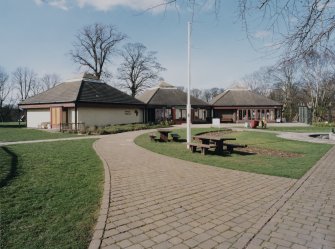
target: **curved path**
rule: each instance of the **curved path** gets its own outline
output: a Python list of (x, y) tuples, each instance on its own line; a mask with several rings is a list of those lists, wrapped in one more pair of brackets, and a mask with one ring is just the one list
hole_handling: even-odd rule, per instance
[[(311, 169), (298, 181), (290, 179), (236, 171), (197, 164), (156, 154), (136, 146), (132, 141), (136, 136), (151, 131), (142, 131), (104, 136), (93, 145), (103, 162), (105, 167), (105, 179), (104, 194), (100, 214), (91, 243), (89, 248), (204, 248), (289, 248), (293, 249), (306, 248), (335, 248), (335, 146)], [(318, 142), (301, 133), (280, 132), (279, 136), (289, 139), (312, 142)], [(23, 143), (48, 142), (61, 140), (84, 139), (92, 137), (0, 143), (0, 146)]]
[[(107, 136), (95, 142), (95, 148), (105, 163), (106, 177), (103, 206), (90, 248), (247, 248), (276, 248), (282, 246), (289, 248), (312, 248), (319, 241), (328, 246), (334, 244), (334, 230), (327, 230), (334, 227), (334, 191), (330, 191), (334, 186), (334, 167), (330, 165), (335, 159), (335, 147), (299, 181), (285, 178), (243, 172), (202, 165), (156, 154), (139, 147), (133, 143), (133, 139), (139, 135), (148, 131), (139, 131)], [(288, 229), (292, 227), (291, 236), (286, 236)], [(308, 191), (307, 198), (304, 191)], [(309, 242), (307, 236), (311, 237)]]

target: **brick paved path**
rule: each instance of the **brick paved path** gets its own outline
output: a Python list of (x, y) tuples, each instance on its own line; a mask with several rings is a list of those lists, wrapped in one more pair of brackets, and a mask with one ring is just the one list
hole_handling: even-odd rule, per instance
[(316, 249), (335, 248), (335, 147), (333, 147), (306, 175), (297, 182), (293, 188), (293, 194), (266, 225), (261, 230), (250, 243), (248, 248), (290, 248), (294, 249), (307, 248)]
[[(156, 248), (243, 248), (251, 237), (260, 230), (259, 220), (294, 184), (296, 180), (230, 170), (197, 164), (156, 154), (136, 146), (131, 140), (143, 132), (131, 132), (105, 137), (96, 142), (95, 147), (99, 154), (105, 161), (110, 174), (110, 196), (106, 190), (103, 204), (104, 208), (100, 216), (90, 248)], [(110, 202), (107, 206), (110, 197)]]

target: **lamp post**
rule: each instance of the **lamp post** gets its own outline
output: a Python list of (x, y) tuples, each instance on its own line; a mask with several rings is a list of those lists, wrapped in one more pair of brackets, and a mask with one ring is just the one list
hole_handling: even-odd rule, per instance
[(188, 22), (188, 81), (187, 100), (187, 147), (189, 150), (189, 145), (191, 141), (191, 111), (190, 94), (191, 76), (191, 22)]

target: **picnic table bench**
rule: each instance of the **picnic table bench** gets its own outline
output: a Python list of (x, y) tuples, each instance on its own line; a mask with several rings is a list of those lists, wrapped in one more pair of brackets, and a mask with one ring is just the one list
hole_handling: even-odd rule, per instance
[(168, 142), (172, 140), (169, 137), (169, 132), (171, 136), (173, 141), (178, 141), (178, 140), (180, 137), (180, 135), (176, 133), (170, 133), (173, 131), (169, 129), (157, 129), (157, 130), (160, 134), (158, 139), (155, 133), (150, 133), (149, 136), (151, 141), (155, 141)]
[(156, 130), (160, 133), (160, 141), (165, 142), (169, 142), (168, 134), (172, 132), (172, 130), (171, 129), (161, 128)]
[(152, 141), (156, 141), (157, 139), (155, 134), (149, 134), (150, 140)]
[(229, 140), (236, 140), (236, 138), (218, 137), (212, 135), (208, 135), (204, 134), (202, 135), (198, 135), (193, 137), (193, 139), (195, 139), (201, 141), (202, 144), (210, 144), (214, 146), (210, 148), (215, 148), (215, 152), (218, 154), (222, 154), (223, 152), (223, 145), (224, 141)]
[(223, 143), (223, 145), (227, 147), (227, 151), (230, 153), (232, 153), (235, 147), (236, 148), (245, 148), (248, 146), (244, 144), (245, 145), (241, 144), (233, 144)]
[(192, 152), (193, 153), (197, 151), (195, 150), (199, 147), (201, 149), (201, 153), (202, 155), (206, 155), (207, 151), (211, 148), (215, 148), (217, 146), (213, 144), (207, 144), (193, 143), (189, 143), (190, 149)]
[(176, 133), (172, 133), (170, 134), (171, 136), (173, 141), (176, 141), (174, 142), (179, 141), (177, 140), (181, 137)]

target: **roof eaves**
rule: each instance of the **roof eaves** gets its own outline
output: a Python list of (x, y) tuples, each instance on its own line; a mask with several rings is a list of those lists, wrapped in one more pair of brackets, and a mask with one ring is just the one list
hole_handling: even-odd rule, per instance
[(80, 104), (84, 104), (101, 105), (118, 105), (135, 106), (144, 106), (147, 104), (143, 103), (130, 103), (114, 102), (113, 103), (107, 102), (99, 102), (83, 101), (79, 101), (76, 103)]

